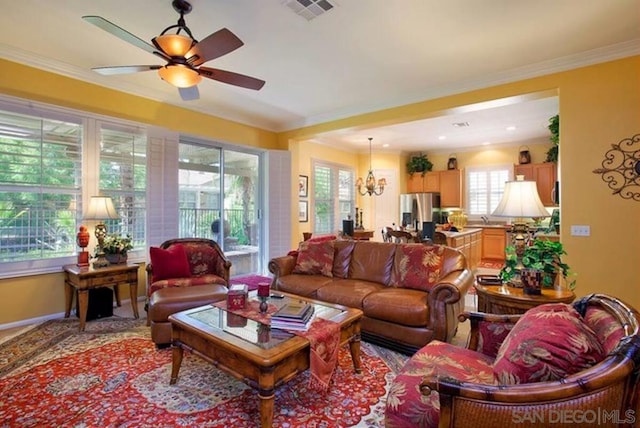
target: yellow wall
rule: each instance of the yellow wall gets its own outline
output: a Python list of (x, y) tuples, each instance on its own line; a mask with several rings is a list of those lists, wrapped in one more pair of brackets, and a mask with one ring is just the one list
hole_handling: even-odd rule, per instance
[(209, 138), (218, 141), (263, 148), (278, 149), (275, 133), (235, 122), (131, 95), (15, 63), (0, 59), (0, 93), (51, 104), (157, 126), (189, 135)]
[[(560, 98), (560, 164), (562, 228), (561, 239), (568, 253), (567, 262), (578, 275), (577, 294), (582, 295), (594, 292), (605, 292), (621, 298), (640, 309), (639, 281), (637, 272), (640, 250), (640, 202), (616, 196), (593, 170), (600, 167), (605, 154), (614, 144), (640, 133), (640, 56), (615, 61), (375, 112), (282, 133), (277, 135), (236, 123), (142, 99), (1, 60), (0, 93), (6, 94), (158, 125), (178, 131), (241, 144), (273, 148), (288, 148), (292, 153), (293, 182), (297, 182), (297, 174), (309, 175), (311, 158), (342, 160), (357, 167), (359, 175), (365, 175), (368, 168), (368, 155), (357, 155), (315, 144), (307, 146), (303, 143), (318, 133), (350, 127), (366, 128), (445, 114), (461, 106), (525, 94), (557, 94)], [(63, 310), (62, 275), (53, 274), (27, 278), (1, 280), (0, 324)], [(294, 189), (292, 234), (295, 243), (301, 238), (303, 228), (297, 221), (297, 194)], [(568, 233), (570, 224), (590, 225), (591, 237), (573, 237)], [(405, 157), (398, 155), (396, 163), (391, 155), (389, 165), (397, 164), (403, 177)], [(436, 169), (444, 169), (444, 165), (435, 154)], [(386, 167), (375, 163), (378, 156), (374, 154), (374, 169)], [(464, 153), (458, 153), (459, 162), (463, 160)], [(358, 203), (367, 203), (359, 197)], [(387, 162), (383, 156), (379, 162)]]

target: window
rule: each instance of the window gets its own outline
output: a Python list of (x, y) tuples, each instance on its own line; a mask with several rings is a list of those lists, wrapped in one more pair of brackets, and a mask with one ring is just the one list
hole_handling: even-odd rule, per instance
[(82, 126), (80, 120), (45, 118), (9, 112), (0, 110), (0, 262), (10, 262), (49, 258), (74, 255), (76, 248), (75, 240), (79, 198), (81, 189), (82, 155)]
[(101, 124), (100, 131), (100, 147), (99, 188), (102, 195), (111, 196), (120, 218), (116, 220), (105, 220), (109, 234), (132, 235), (134, 249), (140, 249), (145, 247), (146, 187), (146, 136), (142, 130), (132, 127), (127, 127), (110, 124)]
[[(59, 271), (61, 264), (75, 263), (78, 249), (76, 238), (79, 227), (83, 222), (83, 202), (98, 194), (111, 196), (120, 218), (106, 222), (109, 233), (130, 234), (133, 238), (135, 250), (143, 255), (146, 245), (146, 231), (147, 139), (145, 129), (135, 125), (61, 108), (0, 98), (0, 266), (0, 277), (17, 276)], [(90, 252), (95, 244), (95, 239), (90, 246)]]
[(233, 264), (234, 275), (248, 274), (260, 271), (260, 262), (261, 258), (259, 202), (260, 183), (259, 176), (260, 158), (258, 154), (246, 153), (205, 144), (181, 140), (179, 146), (179, 237), (198, 237), (212, 239), (218, 243)]
[(513, 167), (510, 165), (495, 165), (497, 166), (475, 167), (471, 167), (467, 168), (467, 199), (468, 215), (477, 217), (490, 215), (498, 205), (504, 192), (505, 182), (511, 180)]
[(314, 212), (314, 221), (313, 230), (315, 234), (326, 234), (335, 232), (342, 229), (341, 220), (345, 219), (354, 212), (355, 208), (354, 187), (354, 174), (353, 170), (342, 166), (319, 162), (314, 162), (313, 168)]

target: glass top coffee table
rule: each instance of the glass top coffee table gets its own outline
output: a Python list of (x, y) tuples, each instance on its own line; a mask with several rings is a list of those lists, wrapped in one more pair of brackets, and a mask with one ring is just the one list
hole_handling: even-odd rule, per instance
[[(170, 384), (176, 384), (185, 349), (192, 351), (225, 372), (257, 389), (260, 400), (260, 426), (271, 427), (274, 413), (275, 388), (287, 382), (299, 373), (308, 369), (310, 364), (310, 342), (303, 337), (278, 329), (272, 329), (267, 325), (212, 305), (207, 305), (171, 315), (173, 350), (172, 370)], [(336, 322), (340, 327), (340, 347), (348, 343), (355, 371), (360, 373), (360, 320), (363, 314), (360, 310), (313, 300), (283, 292), (284, 299), (270, 299), (269, 303), (277, 307), (292, 301), (308, 302), (314, 305), (315, 316)], [(255, 292), (249, 294), (248, 300), (257, 300)]]

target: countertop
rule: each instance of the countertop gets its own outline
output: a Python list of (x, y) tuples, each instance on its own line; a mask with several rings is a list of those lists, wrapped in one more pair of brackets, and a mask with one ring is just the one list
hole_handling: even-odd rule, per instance
[(442, 230), (441, 232), (447, 237), (457, 237), (462, 236), (480, 231), (481, 231), (481, 229), (476, 227), (466, 227), (461, 231), (457, 232), (447, 231)]

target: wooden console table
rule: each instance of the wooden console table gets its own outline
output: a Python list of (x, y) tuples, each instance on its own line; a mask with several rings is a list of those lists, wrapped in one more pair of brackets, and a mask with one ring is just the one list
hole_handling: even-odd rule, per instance
[(357, 229), (353, 231), (353, 239), (356, 240), (370, 240), (374, 235), (374, 231), (370, 230)]
[(478, 311), (482, 312), (498, 314), (521, 314), (534, 307), (542, 304), (551, 303), (570, 303), (575, 299), (575, 295), (571, 290), (565, 289), (542, 288), (542, 295), (528, 295), (523, 293), (523, 289), (504, 285), (481, 285), (476, 282), (474, 285), (476, 289), (478, 298)]
[(117, 306), (121, 305), (119, 294), (119, 284), (129, 285), (131, 302), (133, 313), (135, 318), (139, 318), (137, 302), (138, 271), (139, 265), (126, 264), (113, 264), (106, 267), (94, 269), (92, 266), (78, 266), (75, 264), (65, 265), (63, 269), (65, 273), (65, 319), (70, 316), (74, 292), (74, 287), (78, 292), (78, 307), (80, 322), (80, 331), (84, 331), (86, 322), (89, 289), (101, 287), (113, 287), (116, 298)]

